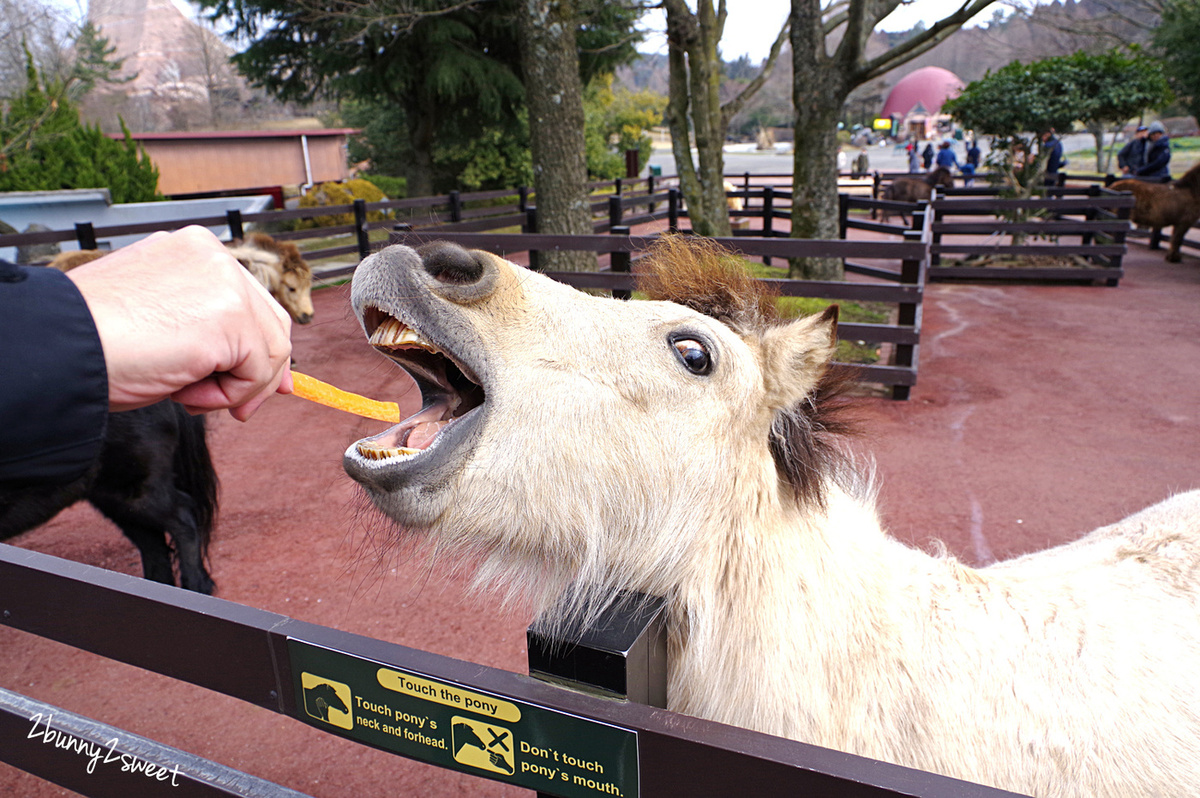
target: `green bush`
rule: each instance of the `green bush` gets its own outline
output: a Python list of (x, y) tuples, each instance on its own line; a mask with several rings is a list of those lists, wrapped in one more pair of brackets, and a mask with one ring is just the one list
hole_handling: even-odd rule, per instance
[[(370, 203), (383, 201), (388, 199), (379, 188), (367, 179), (357, 178), (343, 182), (328, 182), (315, 185), (300, 198), (299, 207), (307, 208), (348, 205), (358, 198)], [(304, 229), (354, 224), (353, 213), (342, 213), (310, 217), (303, 220), (300, 227)], [(370, 211), (368, 215), (368, 221), (373, 222), (381, 221), (386, 217), (382, 211)]]
[(387, 175), (375, 174), (364, 174), (362, 177), (378, 187), (388, 199), (399, 199), (407, 197), (407, 179), (403, 177), (395, 177)]

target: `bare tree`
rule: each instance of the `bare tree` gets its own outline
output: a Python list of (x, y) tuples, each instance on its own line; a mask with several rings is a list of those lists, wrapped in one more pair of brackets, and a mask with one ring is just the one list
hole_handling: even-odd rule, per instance
[[(933, 48), (960, 29), (962, 25), (992, 4), (996, 0), (964, 0), (956, 11), (877, 56), (869, 56), (867, 46), (875, 27), (902, 4), (902, 0), (837, 0), (824, 8), (819, 0), (792, 0), (790, 39), (792, 45), (794, 126), (795, 134), (792, 221), (792, 236), (804, 238), (834, 238), (838, 237), (837, 163), (837, 123), (850, 92)], [(791, 264), (792, 276), (814, 279), (841, 279), (843, 275), (840, 259), (799, 259)]]
[[(666, 13), (669, 68), (669, 100), (667, 115), (677, 172), (693, 229), (703, 235), (729, 236), (730, 225), (723, 183), (724, 166), (723, 147), (730, 121), (764, 85), (777, 60), (787, 36), (787, 23), (782, 27), (759, 74), (732, 99), (722, 104), (720, 96), (722, 66), (718, 47), (727, 15), (726, 0), (721, 0), (715, 9), (711, 0), (698, 0), (696, 12), (692, 12), (685, 0), (662, 0)], [(691, 152), (692, 134), (698, 154), (694, 162)]]

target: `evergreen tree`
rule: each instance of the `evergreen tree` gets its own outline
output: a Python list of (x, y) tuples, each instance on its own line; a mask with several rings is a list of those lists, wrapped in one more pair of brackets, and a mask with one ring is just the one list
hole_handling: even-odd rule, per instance
[(124, 126), (124, 141), (116, 141), (103, 134), (99, 127), (81, 124), (78, 111), (67, 96), (66, 86), (60, 81), (45, 81), (38, 73), (30, 56), (27, 60), (27, 85), (24, 93), (13, 99), (0, 130), (0, 191), (33, 191), (108, 187), (113, 203), (148, 201), (162, 198), (157, 193), (158, 171), (136, 144)]
[(1194, 117), (1200, 120), (1200, 41), (1200, 0), (1172, 0), (1164, 6), (1161, 24), (1155, 33), (1154, 45), (1162, 51), (1164, 68), (1176, 93)]

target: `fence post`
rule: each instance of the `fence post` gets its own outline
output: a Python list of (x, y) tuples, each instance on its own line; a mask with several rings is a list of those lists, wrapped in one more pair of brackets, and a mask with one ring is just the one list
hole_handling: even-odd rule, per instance
[(623, 185), (622, 178), (619, 177), (614, 179), (614, 194), (618, 197), (622, 196), (623, 190)]
[(363, 198), (354, 199), (353, 206), (357, 247), (360, 261), (366, 258), (370, 253), (369, 227), (367, 217), (366, 202)]
[(849, 204), (849, 195), (845, 194), (839, 193), (838, 197), (839, 203), (839, 239), (845, 240), (847, 236)]
[(674, 233), (679, 232), (679, 216), (680, 196), (678, 187), (671, 187), (668, 191), (668, 231)]
[(525, 213), (527, 209), (530, 190), (528, 186), (521, 186), (518, 190), (518, 211), (521, 213)]
[(454, 190), (449, 193), (450, 222), (455, 223), (462, 221), (462, 205), (459, 191)]
[[(770, 185), (766, 185), (763, 189), (762, 236), (767, 238), (774, 237), (773, 226), (773, 218), (774, 187)], [(771, 265), (771, 256), (763, 256), (763, 263), (766, 265)]]
[[(646, 177), (647, 185), (647, 192), (648, 196), (653, 196), (655, 189), (655, 176), (651, 173)], [(654, 213), (657, 204), (652, 201), (648, 203), (648, 213)]]
[[(525, 211), (525, 221), (522, 232), (528, 234), (536, 234), (538, 226), (536, 206), (529, 205)], [(530, 249), (529, 252), (529, 268), (534, 271), (540, 271), (538, 251)]]
[[(631, 253), (624, 251), (615, 251), (610, 254), (610, 272), (615, 273), (623, 273), (627, 274), (631, 272)], [(631, 230), (629, 226), (621, 225), (612, 225), (610, 229), (610, 235), (628, 237)], [(614, 299), (631, 300), (632, 292), (624, 289), (614, 289), (612, 293)]]
[(244, 231), (241, 211), (237, 209), (231, 209), (226, 212), (226, 218), (231, 240), (239, 240), (244, 238)]
[(618, 195), (608, 197), (608, 212), (610, 231), (613, 228), (621, 225), (623, 217), (623, 205), (621, 197)]
[(585, 627), (573, 622), (554, 637), (541, 634), (536, 621), (526, 632), (530, 675), (556, 683), (583, 686), (587, 691), (619, 696), (631, 702), (666, 708), (667, 666), (665, 601), (661, 598), (634, 594), (624, 594), (592, 623)]
[[(553, 637), (542, 635), (536, 622), (527, 629), (528, 662), (530, 675), (549, 682), (590, 693), (666, 709), (667, 667), (666, 616), (664, 599), (638, 594), (624, 594), (591, 624), (582, 627), (575, 622)], [(551, 794), (538, 791), (537, 798), (554, 798)]]
[[(892, 365), (912, 370), (915, 363), (916, 345), (896, 343), (893, 350)], [(920, 285), (922, 278), (922, 260), (905, 260), (901, 261), (900, 283), (908, 285)], [(919, 303), (899, 303), (897, 309), (897, 325), (916, 327), (919, 320)], [(911, 230), (906, 231), (903, 235), (905, 241), (920, 242), (925, 223), (925, 214), (933, 211), (929, 206), (922, 210), (914, 211)], [(911, 387), (907, 385), (892, 385), (892, 400), (906, 400), (910, 398)]]
[(81, 222), (75, 224), (76, 237), (81, 250), (96, 250), (98, 247), (93, 224), (89, 222)]

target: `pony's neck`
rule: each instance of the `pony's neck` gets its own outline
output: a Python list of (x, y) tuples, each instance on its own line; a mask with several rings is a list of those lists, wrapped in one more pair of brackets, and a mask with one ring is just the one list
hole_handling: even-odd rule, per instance
[(765, 526), (747, 525), (728, 538), (727, 548), (695, 585), (683, 590), (672, 647), (671, 705), (674, 709), (772, 733), (827, 744), (835, 742), (806, 717), (805, 707), (829, 706), (864, 688), (851, 683), (872, 669), (862, 664), (886, 657), (892, 662), (921, 656), (921, 643), (898, 632), (920, 626), (912, 621), (927, 603), (920, 587), (943, 562), (888, 538), (881, 528), (872, 503), (854, 499), (839, 488), (831, 486), (824, 511), (789, 511)]

